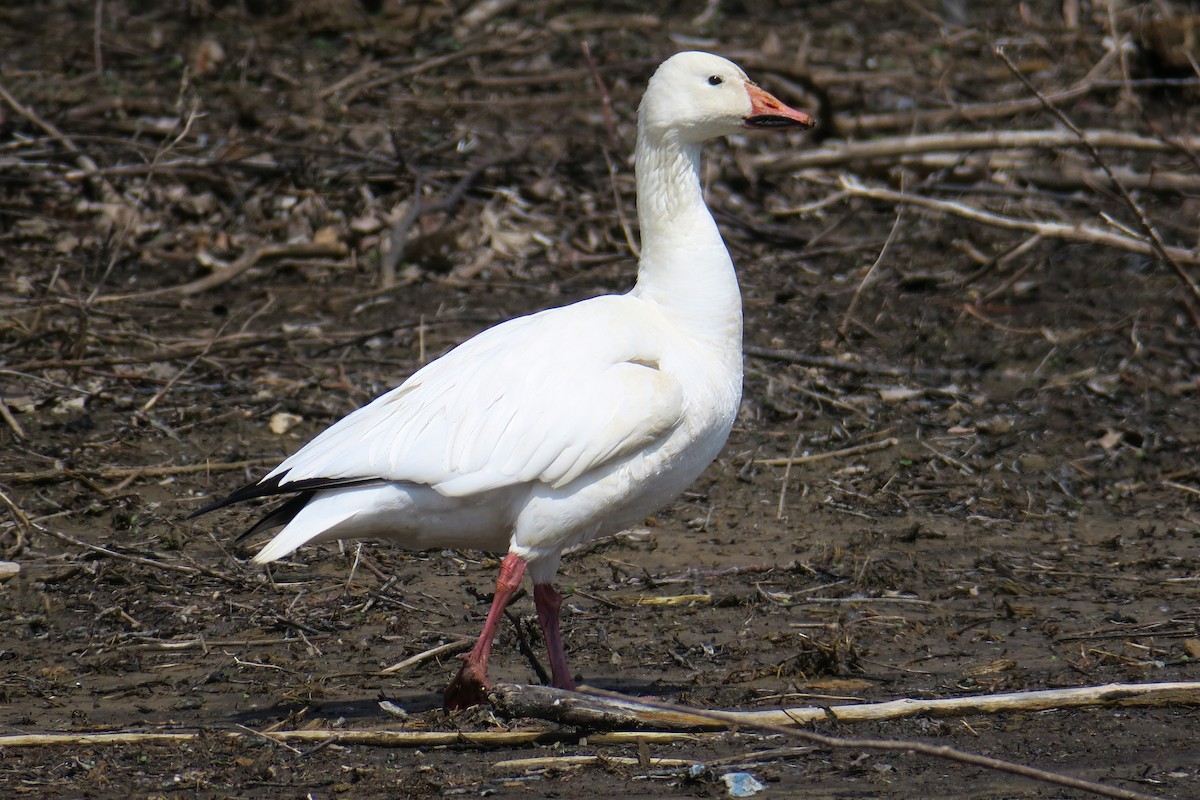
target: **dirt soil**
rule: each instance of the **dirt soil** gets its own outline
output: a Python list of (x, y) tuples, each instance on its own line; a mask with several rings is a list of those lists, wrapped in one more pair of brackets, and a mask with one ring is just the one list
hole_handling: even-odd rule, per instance
[[(1075, 124), (1169, 139), (1199, 130), (1197, 76), (1168, 4), (855, 2), (673, 3), (652, 16), (631, 2), (589, 11), (571, 3), (135, 2), (11, 4), (0, 11), (0, 554), (21, 572), (0, 584), (0, 734), (192, 732), (178, 742), (0, 745), (2, 797), (127, 797), (726, 796), (725, 772), (744, 769), (766, 786), (759, 797), (988, 798), (1082, 796), (1046, 784), (948, 761), (849, 747), (757, 755), (793, 741), (746, 731), (623, 744), (540, 720), (499, 718), (484, 707), (447, 717), (439, 694), (458, 664), (453, 650), (384, 675), (381, 669), (479, 632), (498, 560), (482, 552), (410, 552), (375, 542), (309, 547), (266, 571), (248, 563), (259, 542), (233, 543), (262, 510), (244, 506), (190, 522), (198, 506), (255, 478), (335, 420), (464, 338), (512, 316), (631, 286), (636, 236), (631, 152), (636, 101), (655, 63), (678, 49), (705, 48), (734, 57), (767, 89), (822, 118), (815, 133), (741, 137), (709, 147), (705, 180), (743, 284), (748, 355), (743, 410), (724, 454), (690, 490), (642, 528), (586, 546), (563, 562), (564, 624), (570, 663), (587, 685), (699, 707), (753, 709), (1200, 678), (1200, 306), (1172, 267), (1149, 253), (1000, 228), (882, 199), (839, 196), (838, 175), (1025, 220), (1083, 224), (1139, 240), (1142, 224), (1082, 147), (890, 155), (798, 170), (773, 168), (784, 155), (895, 135), (1064, 129), (992, 50), (998, 41), (1032, 86), (1053, 96)], [(1200, 797), (1196, 709), (1170, 705), (815, 726), (829, 734), (939, 743), (1166, 798)], [(1101, 151), (1167, 244), (1194, 249), (1200, 218), (1200, 160), (1190, 145)], [(273, 741), (254, 732), (300, 730), (547, 731), (542, 744), (398, 746)], [(493, 680), (537, 682), (516, 634), (541, 651), (528, 595), (496, 643)], [(509, 759), (603, 755), (589, 764), (504, 765)], [(696, 771), (650, 764), (659, 756), (707, 765)], [(1001, 103), (1010, 109), (972, 117), (962, 107)]]

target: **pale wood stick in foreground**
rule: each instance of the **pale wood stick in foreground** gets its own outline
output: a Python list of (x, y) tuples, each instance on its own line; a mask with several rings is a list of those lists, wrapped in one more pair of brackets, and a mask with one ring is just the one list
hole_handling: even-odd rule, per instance
[(534, 769), (559, 769), (595, 765), (616, 765), (636, 767), (643, 766), (652, 768), (675, 767), (689, 767), (696, 763), (696, 759), (688, 759), (649, 757), (644, 765), (637, 757), (598, 755), (570, 755), (572, 756), (540, 757), (504, 760), (495, 762), (490, 767), (495, 771), (518, 771)]
[(495, 706), (504, 713), (516, 717), (548, 719), (562, 724), (604, 728), (634, 728), (689, 730), (715, 730), (737, 725), (799, 726), (813, 721), (866, 722), (921, 716), (939, 718), (998, 713), (1031, 712), (1091, 706), (1116, 707), (1179, 705), (1200, 705), (1200, 681), (1139, 684), (1110, 684), (1097, 686), (936, 699), (903, 699), (884, 702), (820, 707), (800, 707), (751, 711), (732, 711), (665, 709), (660, 705), (612, 695), (598, 696), (548, 687), (499, 684), (488, 694)]
[[(336, 730), (313, 729), (252, 732), (243, 731), (135, 732), (54, 732), (31, 734), (0, 735), (0, 753), (6, 748), (85, 745), (170, 744), (193, 741), (204, 735), (217, 735), (233, 740), (265, 737), (279, 741), (393, 747), (467, 746), (486, 747), (510, 747), (579, 739), (578, 733), (526, 728), (506, 731), (463, 732), (449, 731)], [(654, 744), (698, 740), (698, 735), (673, 732), (614, 732), (588, 735), (589, 743), (599, 745), (643, 742)]]
[[(947, 746), (933, 745), (918, 741), (834, 737), (800, 728), (792, 717), (788, 716), (788, 724), (777, 724), (764, 718), (748, 719), (750, 713), (742, 713), (739, 722), (728, 718), (731, 713), (687, 708), (665, 703), (640, 702), (618, 694), (585, 688), (589, 701), (594, 701), (587, 717), (599, 720), (605, 719), (602, 701), (609, 701), (620, 707), (640, 706), (651, 710), (660, 718), (674, 714), (687, 718), (705, 720), (728, 729), (743, 727), (785, 735), (826, 747), (842, 749), (862, 749), (927, 756), (1024, 777), (1033, 780), (1124, 800), (1153, 800), (1154, 796), (1045, 770), (1019, 763), (973, 753)], [(1181, 695), (1195, 703), (1200, 696), (1200, 683), (1181, 684), (1116, 685), (1087, 688), (1114, 692), (1123, 698), (1133, 689), (1145, 689), (1152, 686), (1168, 686), (1175, 690), (1183, 686), (1192, 687)], [(498, 703), (506, 694), (525, 689), (544, 690), (548, 687), (519, 687), (508, 685), (494, 688), (488, 698), (504, 713), (508, 713)], [(565, 697), (582, 694), (553, 689), (558, 699), (547, 707), (553, 713), (558, 713)], [(827, 709), (816, 709), (823, 714)]]
[[(641, 766), (653, 768), (693, 767), (698, 765), (710, 769), (720, 766), (739, 764), (761, 763), (800, 756), (812, 752), (812, 747), (789, 746), (760, 750), (753, 750), (723, 758), (699, 760), (692, 758), (677, 759), (650, 756), (645, 762), (638, 758), (603, 755), (581, 755), (501, 760), (491, 764), (492, 769), (499, 771), (512, 771), (536, 769), (570, 768), (580, 766), (616, 764), (626, 766)], [(589, 744), (595, 741), (595, 737), (588, 737)]]

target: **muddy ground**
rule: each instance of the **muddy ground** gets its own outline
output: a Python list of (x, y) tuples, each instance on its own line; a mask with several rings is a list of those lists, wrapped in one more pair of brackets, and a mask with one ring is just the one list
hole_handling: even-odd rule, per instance
[[(1031, 85), (1053, 96), (1075, 124), (1175, 141), (1165, 152), (1109, 147), (1100, 157), (1130, 180), (1132, 199), (1169, 245), (1197, 246), (1200, 160), (1182, 137), (1197, 130), (1197, 73), (1169, 42), (1189, 29), (1166, 4), (1060, 3), (673, 3), (659, 15), (629, 3), (591, 12), (566, 3), (166, 3), (110, 2), (8, 5), (0, 22), (0, 547), (21, 573), (0, 585), (0, 734), (198, 732), (198, 738), (165, 743), (0, 745), (0, 796), (123, 797), (725, 796), (721, 775), (740, 759), (773, 797), (1055, 797), (1079, 793), (948, 761), (854, 748), (755, 756), (789, 741), (745, 731), (649, 743), (615, 743), (539, 720), (501, 720), (483, 707), (447, 718), (439, 693), (458, 665), (452, 652), (382, 676), (381, 669), (479, 631), (498, 561), (478, 552), (413, 553), (374, 543), (308, 548), (266, 571), (247, 563), (257, 544), (232, 542), (260, 511), (246, 506), (189, 522), (199, 505), (256, 477), (333, 421), (464, 338), (502, 319), (631, 285), (634, 185), (627, 159), (640, 87), (662, 57), (695, 46), (731, 55), (779, 97), (822, 116), (816, 133), (744, 137), (708, 148), (709, 197), (739, 268), (746, 305), (747, 372), (743, 411), (725, 452), (693, 488), (643, 527), (566, 557), (560, 577), (571, 666), (591, 686), (701, 707), (748, 709), (1200, 678), (1200, 345), (1198, 305), (1178, 273), (1154, 255), (993, 227), (882, 199), (836, 196), (838, 175), (1027, 220), (1090, 224), (1133, 240), (1144, 236), (1137, 216), (1079, 146), (842, 160), (805, 171), (778, 168), (777, 157), (852, 141), (940, 132), (1065, 130), (991, 50), (998, 41)], [(944, 744), (1163, 797), (1200, 796), (1195, 708), (1169, 705), (814, 726), (825, 733)], [(546, 731), (551, 743), (404, 747), (269, 741), (255, 730)], [(495, 681), (536, 682), (513, 626), (501, 632), (491, 669)], [(610, 759), (581, 766), (496, 766), (510, 759), (593, 754)], [(540, 649), (528, 596), (513, 606), (520, 632)], [(653, 756), (712, 765), (696, 774), (646, 764)], [(1002, 103), (1013, 107), (974, 117), (962, 107)]]

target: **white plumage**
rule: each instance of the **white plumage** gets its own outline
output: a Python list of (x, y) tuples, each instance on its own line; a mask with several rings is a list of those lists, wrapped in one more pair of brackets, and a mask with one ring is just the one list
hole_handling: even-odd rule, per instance
[(285, 526), (254, 558), (261, 563), (283, 558), (305, 543), (339, 538), (384, 537), (411, 548), (468, 547), (507, 552), (493, 607), (478, 645), (447, 692), (447, 707), (462, 707), (483, 698), (487, 657), (500, 613), (528, 565), (557, 686), (573, 686), (558, 634), (558, 596), (550, 586), (564, 548), (619, 530), (657, 510), (691, 483), (723, 447), (739, 406), (742, 379), (740, 294), (730, 257), (702, 197), (698, 153), (702, 141), (749, 127), (807, 127), (812, 121), (754, 86), (733, 63), (707, 53), (681, 53), (664, 62), (651, 80), (640, 109), (636, 160), (642, 252), (636, 286), (627, 295), (599, 297), (507, 321), (479, 334), (413, 374), (407, 381), (330, 427), (256, 483), (197, 513), (251, 497), (297, 492), (301, 494), (263, 521)]

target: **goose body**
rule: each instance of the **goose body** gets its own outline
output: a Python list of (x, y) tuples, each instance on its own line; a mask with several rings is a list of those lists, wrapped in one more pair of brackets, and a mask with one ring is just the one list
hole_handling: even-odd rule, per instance
[(336, 423), (266, 476), (268, 486), (278, 477), (282, 491), (291, 483), (375, 479), (365, 483), (315, 492), (255, 559), (263, 563), (284, 557), (303, 544), (337, 538), (391, 538), (415, 549), (462, 547), (515, 552), (526, 560), (535, 583), (551, 579), (563, 548), (618, 530), (660, 508), (663, 497), (679, 494), (717, 454), (729, 431), (741, 394), (740, 335), (718, 363), (684, 336), (651, 303), (629, 294), (600, 297), (509, 321), (481, 333), (420, 370), (401, 385)]
[(671, 57), (654, 73), (640, 107), (636, 159), (638, 209), (642, 247), (636, 284), (628, 294), (603, 296), (509, 320), (473, 337), (413, 374), (408, 380), (327, 429), (261, 479), (197, 514), (253, 497), (293, 494), (247, 533), (283, 526), (254, 559), (261, 564), (285, 557), (304, 544), (340, 538), (384, 538), (413, 549), (460, 547), (505, 552), (492, 606), (479, 641), (445, 694), (447, 708), (460, 708), (483, 700), (489, 651), (502, 611), (528, 568), (556, 686), (573, 688), (559, 632), (559, 596), (551, 587), (563, 549), (620, 530), (658, 510), (685, 489), (717, 455), (729, 434), (740, 401), (742, 380), (742, 318), (740, 294), (732, 262), (702, 196), (699, 172), (701, 142), (745, 128), (808, 127), (812, 120), (757, 88), (735, 64), (711, 54), (688, 52)]

